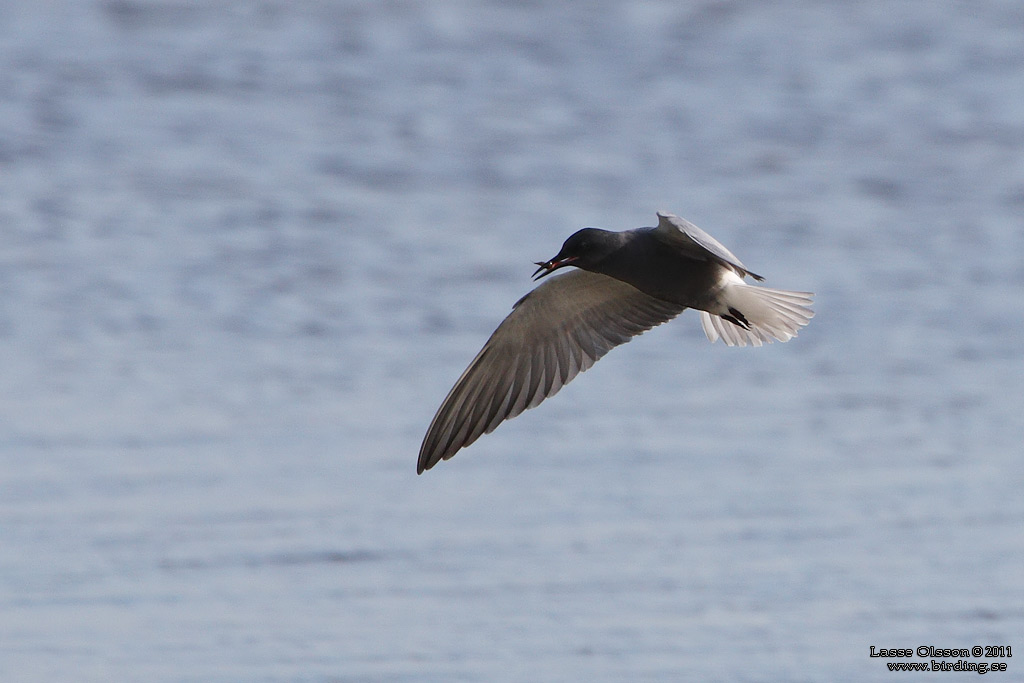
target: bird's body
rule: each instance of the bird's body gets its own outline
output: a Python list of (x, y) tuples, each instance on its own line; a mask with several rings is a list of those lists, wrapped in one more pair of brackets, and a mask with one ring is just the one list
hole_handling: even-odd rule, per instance
[[(623, 241), (623, 247), (609, 254), (600, 264), (600, 273), (627, 283), (653, 297), (689, 308), (702, 308), (713, 300), (724, 268), (720, 262), (712, 260), (697, 260), (659, 239), (653, 228), (641, 228), (636, 230), (608, 233)], [(663, 273), (686, 273), (686, 277), (666, 278)], [(643, 264), (639, 269), (635, 264)]]
[(710, 235), (675, 215), (659, 213), (659, 227), (616, 232), (587, 228), (571, 235), (555, 258), (537, 265), (539, 279), (566, 265), (580, 269), (548, 280), (519, 300), (457, 382), (435, 415), (422, 444), (417, 469), (419, 474), (496, 428), (501, 422), (541, 403), (614, 347), (651, 328), (673, 318), (687, 308), (699, 309), (705, 333), (712, 342), (721, 337), (727, 345), (760, 345), (769, 341), (788, 341), (813, 316), (810, 293), (776, 290), (743, 283), (745, 275), (761, 280)]

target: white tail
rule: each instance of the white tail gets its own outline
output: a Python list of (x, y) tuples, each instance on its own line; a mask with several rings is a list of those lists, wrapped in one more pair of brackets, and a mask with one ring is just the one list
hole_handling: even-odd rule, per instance
[(778, 290), (746, 284), (737, 279), (725, 284), (718, 299), (718, 312), (701, 311), (701, 322), (708, 339), (713, 342), (720, 338), (729, 346), (757, 346), (777, 340), (783, 342), (790, 340), (815, 315), (810, 306), (813, 300), (813, 293)]

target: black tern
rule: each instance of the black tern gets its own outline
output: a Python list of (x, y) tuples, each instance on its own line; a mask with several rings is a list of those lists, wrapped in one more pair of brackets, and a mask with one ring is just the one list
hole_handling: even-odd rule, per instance
[(777, 290), (745, 283), (746, 275), (760, 282), (764, 279), (746, 268), (736, 256), (703, 230), (675, 215), (658, 212), (658, 227), (615, 232), (586, 227), (570, 236), (553, 259), (536, 263), (535, 281), (569, 265), (576, 270), (550, 278), (520, 299), (457, 381), (434, 416), (420, 449), (417, 467), (418, 474), (447, 459), (502, 423), (541, 403), (612, 349), (649, 329), (674, 318), (688, 308), (699, 309), (703, 330), (711, 342), (721, 339), (729, 346), (757, 346), (774, 341), (788, 342), (812, 317), (813, 293)]

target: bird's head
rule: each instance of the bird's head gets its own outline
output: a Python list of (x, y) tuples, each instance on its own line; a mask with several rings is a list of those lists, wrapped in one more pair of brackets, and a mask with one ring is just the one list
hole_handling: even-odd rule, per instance
[(562, 248), (556, 256), (545, 262), (535, 262), (538, 268), (533, 275), (535, 280), (540, 279), (563, 267), (572, 265), (588, 271), (621, 246), (616, 233), (596, 228), (584, 228), (571, 235), (563, 244)]

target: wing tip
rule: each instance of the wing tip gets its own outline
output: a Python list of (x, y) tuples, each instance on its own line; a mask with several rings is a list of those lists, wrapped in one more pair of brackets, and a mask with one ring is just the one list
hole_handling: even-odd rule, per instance
[(430, 469), (442, 459), (434, 454), (437, 448), (429, 448), (426, 440), (421, 448), (417, 463), (416, 472), (418, 476)]

